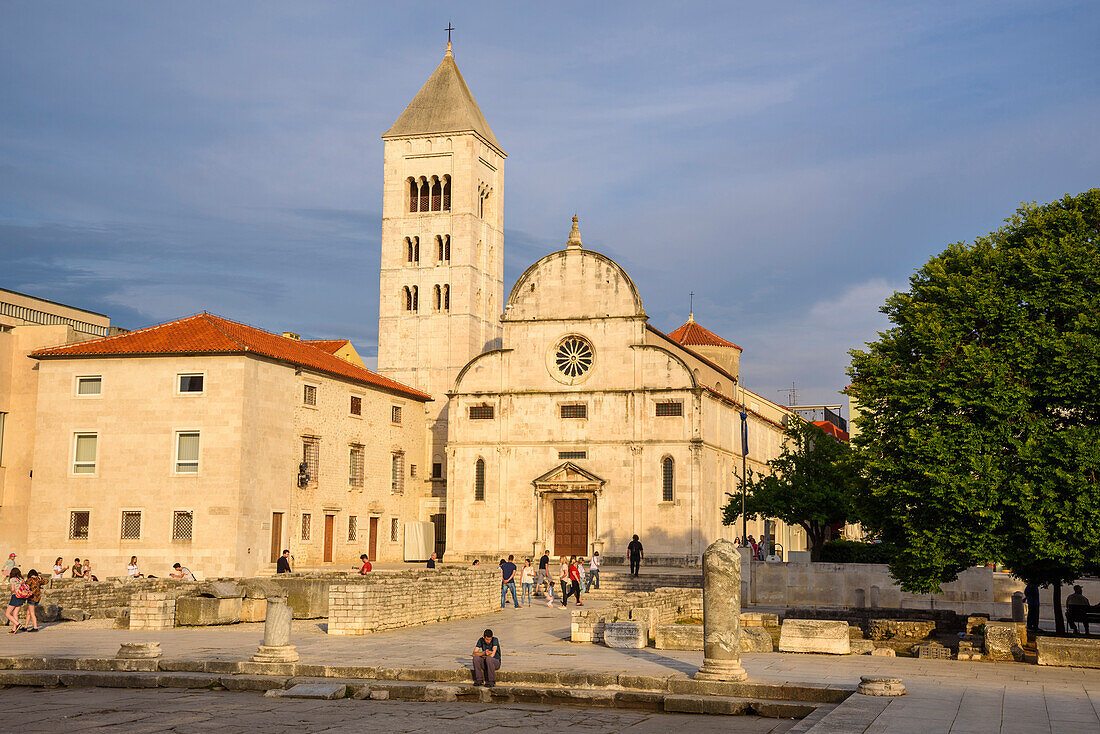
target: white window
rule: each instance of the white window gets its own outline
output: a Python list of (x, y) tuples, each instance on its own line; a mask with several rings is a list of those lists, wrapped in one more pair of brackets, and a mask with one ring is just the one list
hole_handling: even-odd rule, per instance
[(121, 527), (120, 538), (123, 540), (141, 540), (142, 512), (133, 510), (131, 511), (123, 511), (121, 515)]
[(76, 395), (81, 397), (100, 396), (102, 393), (102, 377), (98, 375), (93, 376), (78, 376), (76, 379)]
[(173, 510), (172, 529), (172, 541), (191, 541), (193, 538), (194, 514), (192, 510)]
[(390, 529), (390, 542), (397, 542), (399, 537), (399, 522), (398, 518), (391, 518)]
[(97, 446), (98, 435), (94, 433), (76, 433), (74, 439), (74, 451), (73, 474), (96, 474)]
[(317, 405), (317, 388), (315, 385), (305, 384), (303, 387), (303, 405), (314, 407)]
[(177, 393), (194, 395), (204, 393), (204, 373), (182, 373), (177, 376)]
[(70, 518), (68, 538), (71, 540), (86, 540), (89, 538), (90, 516), (90, 511), (84, 510), (82, 511), (70, 511)]
[(349, 515), (348, 520), (348, 536), (347, 540), (349, 543), (357, 541), (357, 532), (358, 528), (357, 523), (357, 516), (353, 515)]
[(197, 473), (199, 469), (199, 450), (200, 434), (196, 431), (182, 431), (176, 433), (176, 450), (175, 469), (176, 473)]

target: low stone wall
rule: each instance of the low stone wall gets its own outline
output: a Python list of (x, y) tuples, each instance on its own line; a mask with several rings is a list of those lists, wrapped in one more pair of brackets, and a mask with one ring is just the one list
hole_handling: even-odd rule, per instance
[(919, 629), (932, 629), (949, 633), (960, 632), (966, 630), (966, 618), (950, 610), (937, 610), (902, 608), (845, 608), (789, 607), (782, 616), (786, 619), (821, 619), (845, 621), (852, 626), (859, 627), (866, 636), (876, 639), (893, 636), (911, 636)]
[(626, 594), (600, 610), (573, 610), (571, 618), (571, 642), (602, 642), (604, 625), (608, 622), (636, 621), (645, 626), (648, 640), (652, 643), (655, 639), (657, 626), (672, 623), (683, 617), (702, 617), (702, 589), (663, 587), (651, 592), (639, 592)]
[(1036, 639), (1037, 653), (1037, 664), (1042, 665), (1064, 666), (1090, 668), (1100, 668), (1100, 640), (1094, 639), (1070, 638), (1061, 638), (1045, 636), (1040, 636)]
[(479, 615), (500, 608), (500, 578), (498, 568), (424, 570), (368, 575), (347, 583), (332, 583), (328, 589), (328, 635), (356, 635)]
[(160, 578), (156, 579), (135, 579), (130, 581), (111, 579), (99, 582), (87, 582), (80, 579), (55, 579), (43, 590), (42, 607), (57, 606), (63, 615), (68, 611), (79, 610), (89, 617), (98, 618), (117, 616), (120, 609), (129, 608), (132, 595), (144, 593), (162, 593), (172, 598), (195, 593), (202, 583)]

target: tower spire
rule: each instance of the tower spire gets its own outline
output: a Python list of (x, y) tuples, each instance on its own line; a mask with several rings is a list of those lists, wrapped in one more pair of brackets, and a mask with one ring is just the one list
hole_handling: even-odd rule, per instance
[(445, 57), (453, 57), (452, 43), (451, 36), (452, 31), (455, 30), (452, 23), (449, 20), (448, 27), (444, 29), (448, 32), (448, 37), (446, 50)]
[(579, 223), (578, 216), (574, 215), (572, 219), (572, 226), (571, 231), (567, 240), (567, 248), (582, 248), (582, 242), (579, 230)]

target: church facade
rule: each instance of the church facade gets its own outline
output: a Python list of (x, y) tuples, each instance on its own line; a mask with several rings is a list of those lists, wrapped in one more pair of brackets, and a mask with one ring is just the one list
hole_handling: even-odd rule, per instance
[[(448, 44), (447, 56), (386, 134), (378, 364), (380, 373), (430, 393), (426, 464), (432, 467), (430, 496), (424, 498), (422, 516), (444, 524), (448, 559), (539, 553), (545, 548), (555, 555), (622, 555), (633, 533), (641, 536), (650, 560), (694, 563), (712, 540), (740, 536), (740, 525), (722, 526), (722, 507), (739, 486), (742, 412), (748, 417), (748, 467), (759, 474), (780, 451), (786, 422), (799, 419), (788, 410), (744, 389), (738, 380), (741, 348), (690, 321), (667, 335), (649, 324), (638, 289), (623, 268), (607, 256), (583, 247), (576, 217), (566, 247), (532, 264), (503, 298), (503, 151), (456, 66)], [(802, 532), (774, 522), (766, 529), (787, 551), (805, 548)], [(762, 537), (765, 523), (752, 520), (747, 531)]]

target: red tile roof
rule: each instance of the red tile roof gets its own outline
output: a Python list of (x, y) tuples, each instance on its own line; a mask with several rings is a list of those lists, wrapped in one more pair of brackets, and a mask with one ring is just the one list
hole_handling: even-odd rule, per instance
[(350, 342), (346, 339), (330, 339), (328, 340), (301, 340), (302, 343), (311, 345), (329, 353), (333, 354)]
[[(422, 401), (432, 400), (430, 395), (348, 362), (311, 343), (293, 339), (207, 313), (202, 314), (118, 335), (71, 344), (37, 350), (29, 356), (40, 359), (79, 358), (83, 357), (208, 354), (254, 354), (291, 363), (297, 366), (377, 387)], [(341, 346), (346, 340), (324, 340), (339, 341)]]
[(689, 318), (686, 323), (669, 333), (668, 336), (679, 343), (686, 346), (716, 346), (733, 348), (739, 351), (744, 351), (739, 346), (718, 336)]
[(848, 442), (849, 440), (849, 433), (839, 428), (831, 422), (825, 421), (813, 421), (813, 424), (823, 429), (823, 432), (841, 441)]

